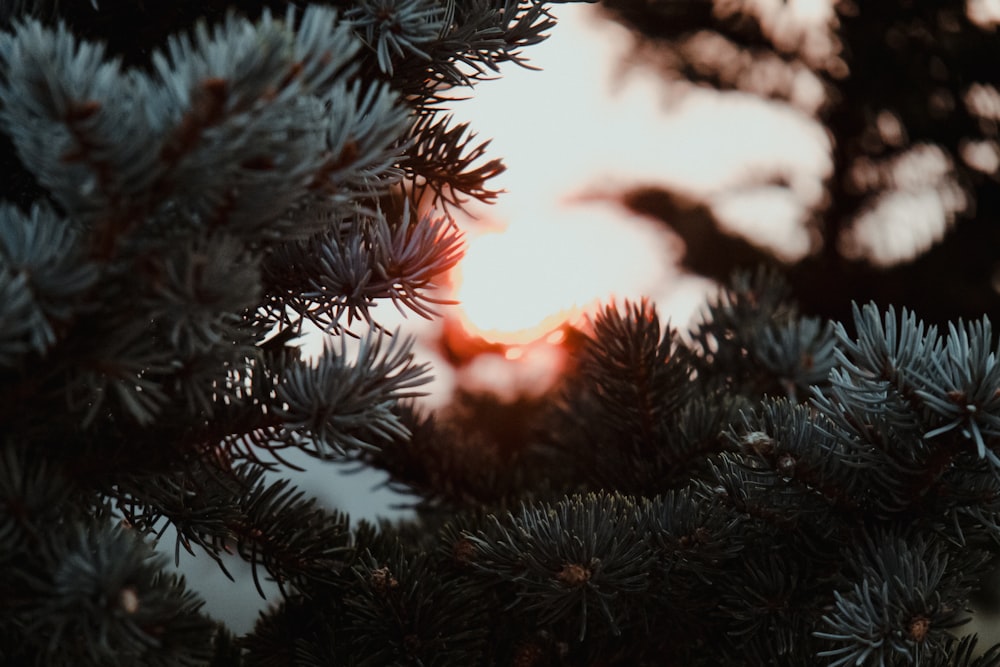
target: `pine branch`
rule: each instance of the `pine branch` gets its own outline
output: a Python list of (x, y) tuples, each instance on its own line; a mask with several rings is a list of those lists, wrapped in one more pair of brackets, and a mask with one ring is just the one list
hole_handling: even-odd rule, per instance
[(470, 561), (485, 581), (492, 585), (514, 585), (514, 607), (537, 618), (542, 624), (578, 622), (577, 638), (582, 641), (591, 632), (621, 634), (620, 626), (629, 622), (629, 598), (646, 589), (649, 555), (644, 556), (644, 537), (638, 526), (627, 525), (636, 515), (629, 499), (617, 496), (592, 495), (570, 498), (554, 506), (541, 505), (524, 508), (504, 522), (494, 519), (495, 540), (482, 533), (468, 536), (477, 551)]
[(453, 126), (451, 115), (440, 117), (428, 113), (420, 117), (414, 126), (413, 133), (420, 140), (413, 143), (405, 166), (408, 176), (412, 180), (416, 201), (423, 201), (428, 198), (433, 205), (463, 207), (466, 195), (485, 203), (492, 203), (500, 193), (486, 187), (486, 181), (504, 172), (505, 168), (499, 159), (483, 160), (490, 141), (483, 142), (469, 149), (469, 145), (476, 135), (470, 132), (468, 122)]

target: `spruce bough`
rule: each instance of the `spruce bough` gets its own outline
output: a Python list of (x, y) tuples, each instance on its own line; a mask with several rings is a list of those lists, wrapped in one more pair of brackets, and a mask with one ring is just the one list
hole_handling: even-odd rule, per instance
[[(988, 320), (955, 323), (940, 333), (909, 312), (861, 305), (849, 326), (799, 316), (777, 275), (738, 274), (687, 336), (662, 325), (649, 302), (607, 306), (575, 336), (575, 363), (556, 390), (520, 413), (529, 425), (507, 440), (468, 428), (466, 409), (503, 411), (467, 396), (439, 415), (423, 413), (410, 402), (426, 375), (402, 337), (373, 328), (355, 353), (331, 343), (315, 361), (303, 360), (294, 341), (308, 321), (344, 339), (380, 300), (432, 316), (434, 279), (457, 262), (462, 241), (447, 217), (423, 216), (417, 200), (458, 207), (465, 197), (493, 198), (485, 182), (502, 168), (440, 111), (446, 90), (471, 84), (540, 39), (551, 22), (540, 5), (406, 1), (228, 19), (172, 39), (142, 66), (125, 67), (66, 28), (19, 18), (0, 37), (0, 127), (44, 195), (0, 206), (0, 649), (5, 664), (282, 665), (998, 665), (1000, 652), (957, 634), (996, 557), (1000, 510), (1000, 375), (997, 344)], [(201, 601), (149, 546), (165, 522), (177, 528), (177, 547), (211, 559), (233, 550), (280, 587), (284, 598), (242, 638), (200, 612)], [(289, 449), (385, 469), (395, 486), (420, 496), (414, 522), (357, 525), (264, 472), (281, 470)]]

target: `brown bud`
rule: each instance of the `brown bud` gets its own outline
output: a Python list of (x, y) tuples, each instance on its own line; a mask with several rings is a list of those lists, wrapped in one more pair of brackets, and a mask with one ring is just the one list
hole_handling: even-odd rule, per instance
[(399, 584), (398, 580), (394, 577), (388, 567), (382, 567), (372, 571), (370, 580), (373, 587), (380, 595), (385, 595), (391, 590), (397, 588)]
[(925, 639), (930, 630), (931, 622), (926, 616), (921, 615), (916, 617), (910, 621), (908, 628), (908, 636), (913, 640), (919, 643)]
[(476, 550), (474, 545), (470, 540), (463, 538), (456, 541), (452, 548), (452, 553), (455, 560), (463, 564), (468, 563), (472, 561)]
[(536, 642), (527, 642), (519, 645), (515, 651), (514, 657), (512, 663), (513, 667), (535, 667), (543, 657), (544, 651)]
[(567, 563), (557, 576), (560, 581), (570, 586), (577, 587), (581, 586), (590, 580), (592, 572), (589, 569), (579, 564), (573, 563)]

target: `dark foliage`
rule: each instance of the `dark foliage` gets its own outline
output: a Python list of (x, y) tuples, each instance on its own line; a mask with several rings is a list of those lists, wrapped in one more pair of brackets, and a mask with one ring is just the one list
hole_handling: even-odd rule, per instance
[[(164, 26), (142, 26), (140, 41), (102, 47), (94, 40), (160, 5), (6, 5), (0, 43), (0, 127), (19, 166), (0, 215), (0, 663), (16, 665), (831, 665), (1000, 665), (1000, 650), (956, 634), (996, 564), (1000, 514), (1000, 349), (986, 317), (935, 329), (908, 311), (856, 305), (847, 324), (803, 316), (774, 272), (738, 273), (688, 336), (663, 326), (650, 302), (608, 306), (571, 337), (579, 358), (558, 388), (535, 403), (511, 406), (468, 394), (439, 415), (423, 414), (410, 403), (424, 376), (405, 339), (381, 330), (371, 318), (375, 303), (389, 301), (422, 315), (432, 314), (434, 282), (460, 255), (460, 239), (448, 219), (421, 215), (413, 192), (429, 191), (447, 205), (493, 193), (482, 181), (499, 170), (438, 107), (443, 89), (468, 84), (540, 39), (551, 22), (539, 4), (367, 0), (338, 10), (315, 6), (275, 16), (263, 5), (198, 23), (183, 2)], [(289, 450), (387, 470), (394, 486), (419, 496), (413, 522), (353, 525), (277, 476)], [(231, 551), (280, 587), (282, 599), (238, 638), (201, 611), (201, 600), (150, 546), (169, 525), (178, 531), (175, 547), (218, 560)], [(372, 331), (305, 360), (294, 343), (308, 321), (345, 342), (359, 322)]]

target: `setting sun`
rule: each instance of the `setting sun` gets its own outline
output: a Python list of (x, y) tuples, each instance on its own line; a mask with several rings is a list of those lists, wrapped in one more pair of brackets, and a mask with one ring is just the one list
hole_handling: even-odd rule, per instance
[(532, 222), (530, 213), (513, 219), (504, 230), (484, 233), (472, 239), (456, 277), (456, 295), (462, 306), (462, 315), (469, 330), (488, 340), (508, 344), (524, 344), (544, 336), (565, 322), (574, 322), (595, 302), (612, 296), (637, 298), (659, 287), (667, 278), (667, 268), (671, 261), (666, 235), (646, 225), (622, 222), (612, 209), (568, 205), (540, 212), (538, 222)]

